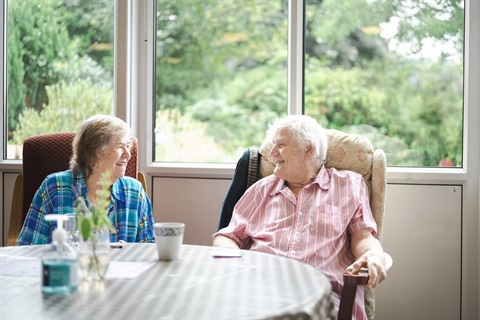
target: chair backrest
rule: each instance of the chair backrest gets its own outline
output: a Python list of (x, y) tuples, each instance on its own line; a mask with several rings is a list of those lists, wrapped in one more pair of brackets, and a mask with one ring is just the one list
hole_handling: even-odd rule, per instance
[[(23, 225), (28, 210), (35, 193), (47, 175), (56, 172), (67, 170), (73, 152), (72, 143), (75, 136), (75, 132), (62, 132), (32, 136), (24, 140), (23, 147), (23, 170), (22, 177), (16, 180), (20, 183), (23, 177), (23, 188), (15, 187), (12, 204), (12, 211), (7, 245), (11, 245), (18, 234), (18, 222)], [(137, 146), (137, 139), (133, 138), (133, 146), (131, 154), (131, 158), (127, 165), (126, 171), (126, 175), (137, 179), (141, 173), (143, 179), (143, 174), (138, 171)], [(22, 192), (24, 196), (18, 196), (17, 192)], [(146, 189), (145, 182), (139, 179)]]
[[(327, 159), (325, 165), (329, 168), (334, 167), (340, 170), (349, 170), (357, 172), (363, 176), (369, 191), (370, 204), (374, 218), (377, 224), (377, 239), (381, 240), (383, 227), (386, 191), (386, 157), (384, 151), (380, 149), (374, 149), (371, 143), (365, 136), (350, 134), (338, 130), (330, 129), (326, 129), (328, 141)], [(268, 159), (268, 144), (263, 144), (259, 149), (253, 148), (249, 148), (242, 157), (242, 161), (238, 163), (232, 184), (225, 198), (223, 205), (220, 219), (219, 228), (226, 226), (230, 220), (234, 204), (232, 201), (236, 203), (246, 189), (257, 180), (273, 173), (274, 166)], [(365, 288), (365, 307), (368, 319), (373, 318), (375, 308), (373, 291), (369, 288)], [(240, 183), (245, 183), (239, 188), (232, 185)], [(237, 175), (243, 175), (245, 182), (238, 178)], [(240, 190), (242, 194), (232, 194)], [(241, 167), (246, 165), (246, 169)], [(256, 175), (256, 179), (252, 178)]]

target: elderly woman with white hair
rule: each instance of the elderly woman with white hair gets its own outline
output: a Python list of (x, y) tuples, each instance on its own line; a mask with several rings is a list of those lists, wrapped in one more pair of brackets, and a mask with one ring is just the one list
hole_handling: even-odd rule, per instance
[[(236, 204), (229, 225), (213, 234), (213, 245), (246, 249), (284, 256), (307, 263), (324, 272), (330, 279), (333, 291), (333, 300), (338, 310), (340, 295), (343, 285), (343, 275), (347, 269), (357, 274), (362, 266), (368, 268), (369, 274), (368, 287), (374, 288), (386, 278), (386, 274), (392, 263), (392, 259), (383, 249), (380, 243), (374, 236), (376, 232), (376, 224), (369, 205), (368, 189), (361, 175), (355, 172), (324, 167), (327, 149), (327, 139), (324, 129), (313, 118), (302, 115), (291, 115), (274, 122), (267, 131), (266, 142), (270, 147), (269, 159), (275, 166), (273, 174), (258, 181), (249, 188)], [(363, 288), (357, 291), (353, 313), (354, 319), (365, 319)]]

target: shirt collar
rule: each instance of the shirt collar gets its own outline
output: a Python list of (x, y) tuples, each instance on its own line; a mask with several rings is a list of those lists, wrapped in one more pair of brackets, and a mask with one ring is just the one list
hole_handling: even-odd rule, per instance
[[(87, 195), (87, 189), (85, 180), (84, 176), (82, 172), (77, 170), (73, 170), (74, 180), (75, 181), (74, 185), (77, 186), (77, 190), (75, 191), (77, 194), (80, 188), (80, 193), (85, 199)], [(120, 179), (118, 179), (112, 186), (112, 202), (115, 202), (116, 200), (123, 201), (125, 196), (123, 192), (121, 192)]]
[(76, 197), (83, 196), (85, 199), (87, 194), (87, 189), (86, 184), (83, 173), (81, 171), (77, 170), (72, 170), (73, 179), (73, 183), (74, 191), (73, 193)]
[(319, 186), (320, 188), (324, 190), (328, 190), (330, 186), (331, 180), (329, 171), (325, 166), (323, 164), (314, 182), (316, 182)]
[(118, 179), (112, 186), (112, 201), (115, 202), (115, 200), (124, 201), (125, 199), (125, 193), (121, 191), (121, 185), (120, 187), (121, 182), (119, 181), (122, 179)]
[[(324, 190), (328, 190), (330, 186), (331, 180), (329, 172), (325, 165), (322, 165), (315, 179), (309, 184), (306, 186), (309, 186), (313, 184), (318, 184), (320, 188)], [(282, 191), (286, 186), (286, 181), (282, 179), (278, 179), (276, 186), (273, 189), (273, 191), (271, 195), (274, 195)]]

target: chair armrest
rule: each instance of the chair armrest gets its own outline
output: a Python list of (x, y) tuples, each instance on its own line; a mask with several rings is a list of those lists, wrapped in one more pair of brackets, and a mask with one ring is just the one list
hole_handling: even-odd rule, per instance
[(23, 178), (23, 174), (19, 174), (16, 178), (15, 181), (12, 200), (10, 219), (9, 229), (8, 233), (7, 246), (15, 246), (17, 238), (20, 232), (23, 225)]
[(360, 285), (364, 285), (368, 283), (369, 278), (368, 271), (361, 270), (358, 274), (353, 274), (346, 272), (344, 274), (344, 284)]
[(145, 192), (147, 192), (147, 187), (145, 174), (141, 171), (138, 171), (137, 174), (137, 180), (139, 180), (142, 185)]
[(367, 284), (369, 279), (368, 272), (364, 270), (360, 270), (358, 274), (353, 274), (345, 272), (343, 276), (344, 280), (344, 284), (341, 297), (338, 315), (338, 320), (350, 320), (352, 317), (353, 306), (355, 299), (357, 287), (359, 285), (363, 285)]

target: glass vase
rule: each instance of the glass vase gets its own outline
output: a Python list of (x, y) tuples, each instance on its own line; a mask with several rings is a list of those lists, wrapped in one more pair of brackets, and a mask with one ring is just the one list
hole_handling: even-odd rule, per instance
[(103, 229), (101, 230), (97, 230), (93, 232), (94, 236), (84, 241), (81, 236), (78, 249), (78, 259), (81, 272), (85, 281), (101, 281), (104, 279), (110, 263), (110, 237), (108, 229)]

